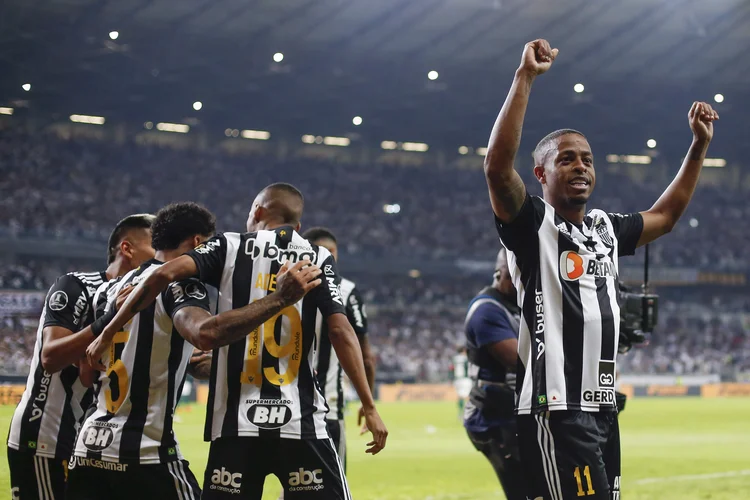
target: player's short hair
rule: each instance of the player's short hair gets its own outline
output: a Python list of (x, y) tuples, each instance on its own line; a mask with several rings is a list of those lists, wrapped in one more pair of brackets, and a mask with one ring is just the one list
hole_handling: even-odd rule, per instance
[(552, 132), (539, 141), (532, 154), (534, 161), (534, 166), (540, 165), (544, 165), (547, 153), (549, 152), (550, 143), (554, 140), (564, 135), (571, 134), (578, 135), (586, 139), (585, 135), (579, 131), (567, 128), (565, 129), (560, 129)]
[(325, 239), (329, 239), (335, 243), (337, 243), (337, 239), (331, 230), (327, 228), (323, 227), (313, 227), (304, 232), (303, 237), (308, 240), (313, 242), (318, 241)]
[(266, 194), (267, 203), (266, 208), (272, 213), (274, 218), (279, 219), (281, 223), (288, 224), (296, 224), (300, 222), (304, 206), (304, 197), (299, 189), (289, 183), (279, 182), (265, 187), (262, 192)]
[(125, 236), (130, 230), (137, 229), (150, 229), (155, 219), (155, 215), (144, 213), (130, 215), (119, 221), (109, 236), (107, 248), (107, 263), (110, 264), (114, 261), (119, 246)]
[(169, 204), (158, 211), (152, 227), (152, 245), (155, 250), (172, 250), (178, 248), (183, 241), (196, 235), (209, 237), (216, 233), (216, 218), (208, 209), (194, 202), (179, 202)]

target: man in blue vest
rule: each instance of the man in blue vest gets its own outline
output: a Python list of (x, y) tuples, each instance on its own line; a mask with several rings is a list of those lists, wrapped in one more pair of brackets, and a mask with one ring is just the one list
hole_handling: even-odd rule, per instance
[(508, 500), (525, 500), (523, 477), (519, 458), (514, 411), (516, 373), (520, 309), (516, 304), (516, 291), (513, 285), (508, 268), (506, 252), (504, 248), (498, 253), (492, 285), (481, 290), (470, 304), (465, 323), (466, 345), (473, 385), (464, 415), (464, 424), (469, 437), (476, 449), (485, 455), (493, 467)]

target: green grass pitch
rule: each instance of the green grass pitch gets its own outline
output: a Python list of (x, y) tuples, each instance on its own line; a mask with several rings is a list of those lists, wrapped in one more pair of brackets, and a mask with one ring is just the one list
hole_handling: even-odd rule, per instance
[[(678, 499), (685, 500), (730, 500), (750, 498), (750, 399), (654, 399), (631, 400), (621, 418), (623, 453), (622, 496), (628, 500)], [(387, 448), (375, 458), (365, 454), (365, 437), (358, 436), (354, 425), (355, 411), (351, 407), (348, 422), (349, 480), (354, 498), (358, 500), (440, 500), (457, 499), (476, 500), (504, 498), (489, 465), (471, 446), (457, 417), (457, 405), (449, 403), (392, 403), (379, 406), (390, 432)], [(201, 482), (209, 445), (201, 441), (204, 409), (196, 405), (183, 405), (178, 411), (177, 436), (195, 474)], [(0, 463), (0, 498), (8, 498), (9, 480), (7, 462), (4, 457)], [(0, 429), (6, 437), (13, 408), (4, 405), (0, 409)], [(264, 499), (276, 499), (281, 486), (275, 478), (268, 477)]]

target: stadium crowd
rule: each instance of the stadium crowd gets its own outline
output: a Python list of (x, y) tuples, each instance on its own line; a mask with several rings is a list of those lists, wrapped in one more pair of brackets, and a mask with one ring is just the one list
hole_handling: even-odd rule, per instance
[[(481, 173), (449, 168), (427, 172), (424, 168), (377, 165), (359, 166), (324, 161), (259, 157), (235, 157), (142, 146), (60, 140), (49, 136), (0, 130), (0, 238), (35, 237), (104, 241), (118, 218), (131, 213), (153, 211), (169, 201), (190, 199), (201, 202), (217, 214), (219, 229), (239, 230), (244, 227), (251, 195), (260, 187), (278, 179), (293, 179), (306, 196), (305, 226), (327, 225), (340, 235), (340, 245), (349, 258), (380, 256), (493, 259), (498, 242)], [(484, 282), (474, 277), (412, 278), (366, 274), (356, 277), (371, 312), (371, 329), (381, 373), (422, 381), (444, 380), (461, 335), (466, 304)], [(694, 373), (718, 373), (727, 368), (750, 371), (750, 320), (745, 319), (746, 300), (737, 299), (707, 305), (699, 295), (662, 303), (660, 326), (648, 346), (637, 348), (622, 358), (622, 372), (687, 374)], [(748, 265), (743, 255), (750, 236), (741, 223), (750, 215), (750, 207), (722, 189), (702, 186), (674, 233), (652, 245), (652, 264), (742, 271)], [(57, 276), (72, 270), (95, 270), (96, 263), (81, 265), (67, 260), (0, 256), (0, 289), (46, 290)], [(636, 183), (625, 174), (609, 171), (600, 176), (594, 204), (617, 213), (649, 207), (664, 187), (659, 183)], [(0, 373), (26, 373), (36, 332), (36, 318), (0, 318)], [(401, 212), (387, 215), (382, 206), (398, 202)], [(522, 172), (530, 186), (535, 186), (530, 170)], [(695, 245), (694, 241), (714, 241), (714, 245)]]
[[(450, 168), (436, 169), (390, 166), (373, 163), (363, 166), (320, 160), (263, 156), (236, 157), (139, 145), (57, 139), (46, 134), (28, 135), (24, 132), (4, 130), (0, 132), (0, 235), (88, 239), (102, 242), (115, 222), (127, 214), (155, 210), (169, 201), (192, 200), (202, 203), (217, 214), (220, 230), (243, 229), (252, 195), (258, 188), (278, 179), (292, 179), (306, 196), (305, 226), (326, 225), (342, 236), (344, 251), (353, 255), (395, 255), (425, 258), (473, 258), (492, 259), (498, 241), (487, 199), (485, 180), (479, 172)], [(736, 202), (742, 198), (722, 187), (700, 187), (686, 214), (670, 236), (652, 245), (652, 260), (655, 265), (708, 267), (712, 270), (736, 270), (748, 267), (743, 253), (750, 242), (750, 235), (742, 228), (750, 213), (750, 205)], [(623, 173), (607, 171), (600, 177), (592, 204), (615, 213), (648, 209), (664, 188), (664, 182), (648, 178), (639, 183)], [(530, 168), (521, 170), (533, 192), (539, 190)], [(399, 213), (384, 213), (384, 204), (399, 204)], [(695, 241), (714, 241), (712, 246), (694, 245)]]

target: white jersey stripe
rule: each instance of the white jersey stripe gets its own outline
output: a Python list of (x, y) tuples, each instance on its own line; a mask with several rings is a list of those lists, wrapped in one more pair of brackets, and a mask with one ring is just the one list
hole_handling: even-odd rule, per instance
[[(558, 375), (564, 372), (564, 357), (555, 354), (563, 352), (563, 313), (562, 306), (563, 296), (556, 259), (540, 259), (540, 267), (544, 312), (544, 352), (539, 355), (539, 345), (535, 346), (537, 350), (537, 360), (542, 362), (544, 366), (546, 393), (546, 403), (549, 408), (562, 409), (567, 409), (567, 389), (565, 378)], [(540, 238), (540, 255), (556, 256), (558, 252), (558, 237), (550, 238)], [(545, 226), (555, 227), (554, 211), (551, 206), (547, 206), (543, 226), (539, 231), (544, 231)], [(526, 377), (534, 379), (533, 375), (527, 370)], [(535, 402), (529, 400), (529, 406)]]

